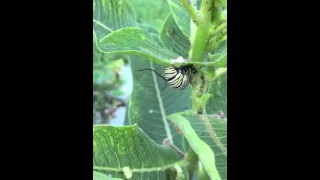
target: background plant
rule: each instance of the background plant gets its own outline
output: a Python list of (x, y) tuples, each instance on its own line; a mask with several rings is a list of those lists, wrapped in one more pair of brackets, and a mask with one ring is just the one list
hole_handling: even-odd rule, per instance
[(93, 70), (94, 76), (93, 83), (93, 124), (105, 124), (109, 123), (109, 120), (115, 117), (115, 112), (119, 106), (120, 107), (125, 106), (125, 101), (118, 97), (124, 93), (118, 88), (123, 84), (123, 78), (121, 78), (120, 70), (127, 61), (118, 55), (107, 55), (102, 53), (98, 51), (94, 42), (93, 51)]
[[(227, 114), (226, 107), (227, 100), (226, 91), (226, 65), (226, 1), (185, 1), (181, 0), (153, 1), (100, 0), (94, 0), (93, 5), (94, 10), (93, 31), (95, 44), (100, 53), (113, 56), (120, 55), (130, 63), (133, 77), (133, 91), (129, 101), (125, 121), (125, 126), (119, 127), (108, 125), (94, 125), (94, 165), (95, 179), (103, 177), (141, 179), (226, 179), (227, 154), (226, 135)], [(187, 63), (193, 63), (199, 71), (196, 75), (191, 86), (182, 91), (178, 91), (172, 88), (163, 80), (151, 72), (138, 72), (137, 69), (148, 68), (154, 69), (158, 72), (163, 73), (165, 67), (172, 63), (171, 59), (175, 59), (180, 56), (188, 59)], [(152, 19), (155, 15), (159, 17), (156, 21)], [(173, 63), (178, 66), (183, 64)]]

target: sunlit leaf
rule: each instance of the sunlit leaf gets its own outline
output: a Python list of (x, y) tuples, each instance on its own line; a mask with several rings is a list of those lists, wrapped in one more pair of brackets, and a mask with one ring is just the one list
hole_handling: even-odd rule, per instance
[(188, 37), (185, 36), (181, 30), (177, 25), (173, 17), (172, 13), (170, 13), (166, 20), (161, 32), (161, 40), (163, 41), (167, 48), (185, 58), (188, 58), (188, 54), (190, 47), (190, 42), (188, 38)]
[(143, 24), (143, 26), (147, 25), (151, 27), (156, 31), (153, 33), (159, 34), (162, 26), (168, 13), (170, 12), (170, 8), (168, 4), (165, 1), (167, 0), (131, 0), (130, 2), (134, 8), (136, 12), (136, 17), (137, 21), (140, 25)]
[(93, 172), (93, 180), (122, 180), (124, 179), (116, 178), (112, 178), (108, 176), (105, 174), (94, 171)]
[(200, 116), (189, 111), (181, 113), (176, 113), (167, 117), (171, 121), (180, 129), (187, 140), (190, 146), (193, 150), (198, 156), (201, 163), (211, 179), (226, 179), (226, 165), (227, 161), (226, 148), (226, 120), (214, 118), (213, 116)]
[[(225, 117), (221, 118), (215, 114), (207, 115), (200, 115), (194, 114), (189, 111), (178, 114), (188, 120), (193, 129), (196, 133), (198, 137), (208, 145), (214, 153), (215, 157), (215, 164), (220, 176), (223, 180), (227, 180), (227, 120)], [(186, 135), (188, 135), (188, 131)]]
[(112, 32), (118, 29), (125, 27), (136, 27), (137, 25), (135, 12), (132, 6), (129, 2), (128, 0), (94, 0), (93, 3), (93, 29), (96, 35), (96, 38), (99, 40), (103, 37)]
[(170, 9), (173, 15), (173, 17), (179, 28), (187, 38), (188, 37), (190, 36), (190, 18), (187, 12), (182, 6), (179, 0), (167, 0), (168, 3), (170, 7)]
[(140, 128), (134, 125), (118, 127), (110, 125), (95, 125), (93, 128), (94, 137), (93, 142), (93, 170), (97, 172), (105, 174), (110, 177), (115, 178), (123, 178), (130, 176), (132, 180), (138, 180), (145, 179), (149, 180), (160, 179), (166, 179), (166, 170), (173, 168), (176, 163), (183, 167), (185, 163), (178, 154), (169, 147), (157, 144), (144, 133)]
[(101, 39), (98, 44), (99, 50), (104, 53), (125, 54), (135, 55), (139, 55), (154, 61), (160, 64), (169, 64), (169, 59), (173, 59), (178, 57), (179, 55), (176, 54), (167, 49), (164, 48), (158, 45), (158, 42), (154, 40), (154, 37), (148, 32), (142, 29), (138, 28), (123, 28), (109, 34)]

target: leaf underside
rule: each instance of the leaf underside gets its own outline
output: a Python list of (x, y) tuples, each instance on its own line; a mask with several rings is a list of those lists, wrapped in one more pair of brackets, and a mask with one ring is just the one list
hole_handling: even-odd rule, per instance
[(173, 165), (181, 160), (180, 156), (170, 148), (165, 146), (159, 145), (149, 138), (140, 128), (135, 125), (118, 127), (107, 125), (95, 125), (94, 128), (93, 151), (94, 149), (93, 158), (93, 170), (97, 172), (102, 173), (114, 178), (120, 178), (124, 179), (123, 167), (129, 167), (132, 174), (132, 180), (150, 179), (151, 180), (165, 179), (166, 175), (165, 170), (172, 167)]

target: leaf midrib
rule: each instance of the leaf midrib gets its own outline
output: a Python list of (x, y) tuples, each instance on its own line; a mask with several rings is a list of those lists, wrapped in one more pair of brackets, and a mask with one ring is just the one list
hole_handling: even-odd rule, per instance
[[(163, 121), (167, 136), (167, 137), (170, 141), (173, 145), (174, 144), (171, 131), (169, 125), (169, 124), (166, 117), (167, 117), (164, 109), (163, 103), (162, 101), (160, 92), (158, 84), (155, 73), (152, 73), (152, 75), (153, 79), (157, 97), (159, 104), (160, 110), (162, 121)], [(153, 64), (150, 60), (149, 62), (150, 68), (153, 69), (154, 69)]]
[(200, 116), (200, 118), (206, 127), (209, 134), (212, 139), (216, 144), (225, 156), (227, 157), (227, 149), (216, 135), (215, 131), (212, 126), (209, 122), (207, 118), (203, 116)]
[(99, 21), (94, 19), (93, 18), (93, 22), (107, 30), (111, 32), (112, 32), (114, 31)]
[[(187, 165), (187, 162), (184, 160), (179, 160), (181, 161), (174, 162), (167, 165), (163, 166), (148, 168), (139, 168), (141, 169), (135, 168), (129, 170), (133, 173), (153, 172), (158, 171), (163, 171), (177, 164), (181, 165), (183, 167)], [(105, 170), (107, 171), (120, 172), (124, 170), (121, 168), (116, 168), (104, 167), (96, 166), (92, 168), (95, 170)]]

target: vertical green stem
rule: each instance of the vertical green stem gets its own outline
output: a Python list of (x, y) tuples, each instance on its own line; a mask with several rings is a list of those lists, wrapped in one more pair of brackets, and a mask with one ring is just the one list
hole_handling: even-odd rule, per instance
[[(195, 38), (192, 43), (190, 52), (189, 59), (194, 62), (203, 62), (205, 54), (208, 53), (207, 48), (209, 40), (212, 34), (216, 35), (221, 32), (223, 32), (223, 30), (226, 26), (226, 23), (221, 25), (216, 31), (212, 31), (220, 24), (221, 9), (218, 0), (202, 0), (200, 9), (199, 16), (197, 14), (195, 9), (185, 0), (179, 0), (188, 13), (191, 19), (196, 23), (197, 27), (195, 34)], [(195, 68), (197, 68), (199, 73), (196, 74), (192, 83), (193, 90), (192, 95), (193, 104), (192, 111), (199, 111), (199, 109), (203, 109), (205, 112), (205, 104), (209, 98), (208, 94), (204, 94), (208, 86), (207, 79), (207, 74), (205, 74), (201, 71), (199, 66)], [(190, 162), (187, 168), (189, 174), (189, 178), (192, 178), (194, 172), (199, 164), (199, 158), (192, 148), (189, 148), (186, 159)], [(203, 171), (200, 170), (200, 179), (204, 179), (207, 178), (207, 174)], [(217, 175), (219, 178), (218, 172), (215, 172)]]
[(191, 6), (193, 5), (191, 5), (185, 0), (180, 0), (181, 5), (186, 9), (190, 17), (197, 26), (199, 25), (199, 18), (198, 18), (196, 10)]
[(204, 21), (205, 21), (211, 22), (212, 18), (211, 20), (212, 16), (212, 9), (213, 1), (218, 1), (216, 0), (202, 0), (201, 4), (200, 13)]
[[(200, 20), (199, 24), (195, 33), (195, 39), (191, 47), (190, 59), (195, 62), (204, 62), (204, 56), (210, 49), (208, 49), (209, 39), (212, 38), (212, 29), (216, 27), (216, 26), (220, 24), (221, 9), (219, 6), (218, 0), (204, 0), (201, 2), (200, 15)], [(207, 78), (206, 74), (199, 74), (195, 76), (195, 80), (192, 84), (193, 88), (193, 112), (197, 111), (199, 113), (203, 112), (204, 108), (205, 101), (206, 97), (203, 97), (204, 93), (206, 93), (207, 83)], [(227, 26), (224, 22), (218, 30), (220, 33)], [(210, 47), (215, 47), (217, 42), (212, 42), (215, 44), (210, 44)], [(197, 67), (200, 72), (203, 71)]]
[(206, 47), (208, 42), (209, 36), (210, 36), (209, 31), (211, 24), (211, 12), (210, 8), (212, 5), (212, 0), (203, 0), (201, 4), (199, 21), (200, 21), (198, 26), (197, 27), (195, 40), (192, 45), (191, 54), (191, 60), (193, 61), (202, 62)]
[(211, 27), (210, 30), (210, 35), (213, 36), (217, 34), (226, 30), (227, 25), (227, 21), (225, 21), (223, 22), (215, 28), (216, 27)]
[[(210, 35), (211, 20), (212, 14), (211, 12), (212, 0), (204, 0), (201, 2), (200, 15), (200, 16), (197, 22), (197, 28), (195, 34), (195, 38), (191, 47), (190, 55), (189, 59), (190, 59), (195, 62), (203, 62), (203, 58), (206, 52), (208, 42)], [(202, 82), (203, 82), (202, 76), (198, 75), (196, 75), (195, 80), (192, 84), (193, 88), (193, 108), (192, 108), (194, 112), (197, 111), (202, 108), (201, 101), (201, 93), (203, 86)]]
[(203, 60), (203, 58), (207, 44), (209, 36), (209, 32), (210, 24), (209, 22), (201, 22), (201, 25), (197, 27), (195, 39), (193, 44), (192, 45), (191, 56), (191, 60), (193, 61), (202, 62)]
[(219, 7), (219, 3), (218, 0), (213, 0), (211, 9), (212, 11), (212, 22), (214, 26), (217, 26), (220, 22), (221, 17), (221, 13), (222, 11), (220, 5)]

